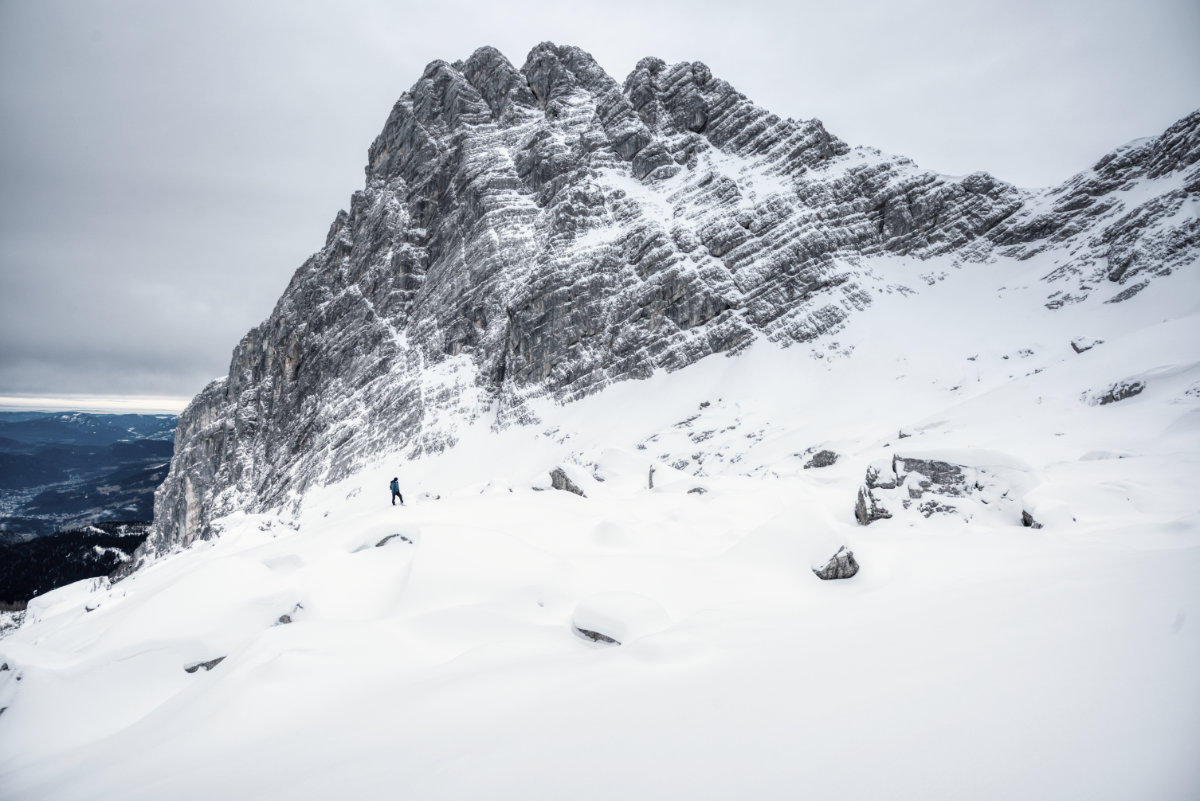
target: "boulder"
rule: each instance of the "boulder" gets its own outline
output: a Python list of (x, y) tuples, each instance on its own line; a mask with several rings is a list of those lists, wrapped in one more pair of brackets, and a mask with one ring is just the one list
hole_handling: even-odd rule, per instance
[(1100, 394), (1091, 396), (1090, 405), (1106, 405), (1118, 402), (1140, 394), (1146, 387), (1145, 382), (1134, 380), (1115, 382)]
[(860, 569), (852, 551), (843, 545), (823, 566), (811, 568), (813, 572), (819, 579), (826, 580), (847, 579), (853, 577)]
[(836, 452), (829, 450), (820, 450), (814, 454), (804, 465), (804, 469), (821, 468), (831, 466), (837, 462), (839, 456)]
[(1103, 344), (1104, 340), (1100, 339), (1095, 339), (1088, 337), (1077, 337), (1070, 342), (1071, 346), (1075, 353), (1080, 354), (1091, 349), (1097, 345)]
[(859, 489), (855, 512), (856, 518), (860, 524), (865, 526), (877, 520), (891, 518), (891, 513), (879, 502), (871, 491), (868, 485), (864, 485)]
[(582, 497), (586, 497), (584, 491), (570, 479), (564, 470), (560, 466), (551, 471), (550, 475), (552, 487), (557, 490), (562, 490), (573, 493)]

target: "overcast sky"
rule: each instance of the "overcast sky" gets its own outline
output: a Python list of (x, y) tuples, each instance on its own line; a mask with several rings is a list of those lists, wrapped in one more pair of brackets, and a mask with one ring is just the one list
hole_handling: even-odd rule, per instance
[(231, 350), (244, 333), (267, 316), (295, 268), (321, 245), (332, 218), (362, 184), (366, 152), (397, 98), (433, 59), (464, 60), (478, 45), (496, 45), (519, 68), (532, 46), (545, 39), (584, 47), (620, 82), (642, 56), (702, 61), (756, 102), (786, 117), (819, 119), (845, 141), (910, 156), (925, 167), (954, 175), (982, 169), (1024, 187), (1058, 183), (1131, 138), (1154, 135), (1200, 105), (1200, 0), (1083, 1), (853, 0), (814, 2), (588, 2), (337, 2), (0, 0), (0, 395), (190, 396), (227, 369)]

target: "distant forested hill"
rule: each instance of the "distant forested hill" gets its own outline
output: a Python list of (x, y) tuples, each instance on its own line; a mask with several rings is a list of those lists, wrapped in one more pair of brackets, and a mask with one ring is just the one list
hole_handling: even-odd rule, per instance
[(33, 597), (85, 578), (107, 575), (128, 559), (132, 553), (146, 538), (146, 523), (107, 522), (91, 526), (49, 534), (21, 542), (0, 543), (0, 606), (20, 608)]

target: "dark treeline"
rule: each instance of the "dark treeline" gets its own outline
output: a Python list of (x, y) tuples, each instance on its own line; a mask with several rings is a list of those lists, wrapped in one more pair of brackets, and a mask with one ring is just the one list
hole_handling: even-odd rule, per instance
[(124, 561), (118, 553), (128, 556), (147, 538), (148, 522), (99, 522), (90, 526), (62, 531), (15, 543), (0, 543), (0, 605), (18, 608), (32, 598), (54, 589), (83, 579), (109, 575)]

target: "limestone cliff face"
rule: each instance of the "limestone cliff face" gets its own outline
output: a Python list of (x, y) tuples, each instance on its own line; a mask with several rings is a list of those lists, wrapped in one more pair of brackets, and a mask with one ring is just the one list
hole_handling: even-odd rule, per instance
[(826, 335), (871, 300), (856, 266), (862, 259), (893, 254), (922, 258), (947, 253), (966, 261), (1061, 250), (1061, 267), (1046, 279), (1049, 306), (1082, 299), (1099, 282), (1138, 283), (1195, 261), (1200, 235), (1195, 209), (1200, 189), (1200, 112), (1183, 120), (1158, 139), (1124, 147), (1060, 188), (1036, 192), (1017, 189), (981, 172), (955, 179), (921, 170), (908, 160), (846, 145), (814, 121), (785, 120), (757, 106), (700, 64), (643, 59), (621, 86), (578, 47), (538, 45), (519, 70), (494, 49), (482, 48), (464, 62), (434, 62), (396, 104), (369, 153), (365, 187), (335, 219), (323, 248), (298, 269), (271, 316), (237, 344), (228, 376), (207, 387), (180, 418), (173, 469), (156, 497), (155, 528), (145, 552), (158, 553), (212, 535), (211, 521), (228, 511), (287, 507), (305, 488), (342, 477), (368, 456), (394, 450), (412, 454), (445, 447), (459, 424), (483, 416), (499, 425), (527, 419), (530, 397), (577, 398), (617, 381), (681, 367), (716, 352), (733, 352), (759, 337), (793, 343)]

